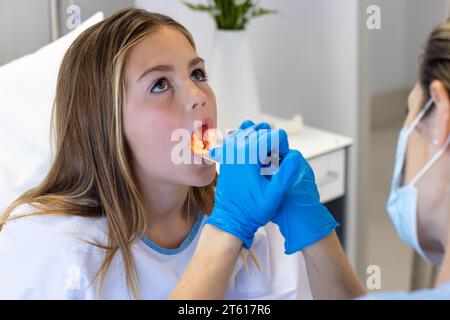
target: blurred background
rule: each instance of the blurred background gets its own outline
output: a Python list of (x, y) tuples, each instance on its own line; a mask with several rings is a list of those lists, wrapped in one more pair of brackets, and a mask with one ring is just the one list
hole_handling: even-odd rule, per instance
[[(413, 282), (413, 255), (411, 250), (399, 240), (385, 210), (385, 205), (389, 191), (397, 136), (405, 117), (407, 98), (416, 81), (421, 50), (430, 31), (448, 15), (448, 4), (446, 0), (262, 0), (259, 5), (277, 10), (277, 13), (254, 19), (248, 25), (246, 29), (251, 58), (254, 65), (254, 77), (261, 111), (284, 119), (300, 114), (305, 125), (342, 137), (350, 138), (352, 146), (346, 146), (345, 170), (345, 200), (342, 196), (329, 200), (330, 207), (335, 209), (345, 221), (344, 233), (340, 235), (350, 259), (362, 280), (368, 278), (367, 267), (374, 265), (381, 269), (381, 286), (373, 290), (407, 290), (414, 286), (427, 286), (429, 282)], [(31, 53), (71, 31), (68, 18), (81, 23), (98, 11), (102, 11), (107, 17), (120, 8), (135, 6), (169, 15), (186, 26), (194, 36), (199, 55), (206, 59), (206, 69), (214, 51), (216, 24), (207, 14), (191, 10), (177, 0), (76, 0), (72, 1), (26, 0), (0, 0), (0, 66)], [(368, 20), (374, 15), (370, 8), (379, 9), (379, 25), (375, 28), (369, 27)], [(73, 18), (73, 6), (80, 9)], [(422, 264), (423, 270), (433, 271)], [(193, 0), (193, 4), (207, 1)], [(0, 102), (0, 110), (7, 107)]]

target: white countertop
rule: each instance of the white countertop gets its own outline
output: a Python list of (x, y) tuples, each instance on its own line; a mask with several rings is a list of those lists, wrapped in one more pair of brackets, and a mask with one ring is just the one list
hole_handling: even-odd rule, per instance
[(351, 146), (354, 142), (353, 139), (309, 126), (304, 126), (301, 132), (293, 134), (288, 134), (290, 148), (299, 150), (307, 161), (308, 160), (320, 156), (327, 153)]

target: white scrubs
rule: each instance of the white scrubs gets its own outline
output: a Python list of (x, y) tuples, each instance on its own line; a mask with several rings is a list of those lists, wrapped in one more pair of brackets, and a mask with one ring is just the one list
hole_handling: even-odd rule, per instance
[[(103, 250), (82, 240), (106, 242), (107, 218), (90, 218), (61, 215), (42, 215), (22, 218), (8, 222), (0, 233), (0, 299), (95, 299), (98, 281), (90, 282), (99, 269), (104, 257)], [(258, 271), (253, 261), (249, 258), (249, 271), (244, 268), (241, 258), (238, 260), (226, 299), (311, 299), (312, 297), (302, 253), (288, 256), (283, 254), (283, 239), (275, 225), (270, 224), (256, 232), (253, 248), (263, 268), (262, 272)], [(187, 238), (179, 248), (170, 250), (162, 248), (145, 238), (132, 245), (132, 251), (137, 271), (142, 299), (167, 299), (185, 270), (193, 255), (205, 220), (205, 215), (200, 215)], [(126, 286), (122, 257), (117, 253), (108, 272), (102, 299), (127, 299), (131, 298)], [(24, 205), (15, 210), (12, 215), (33, 211), (32, 207)]]

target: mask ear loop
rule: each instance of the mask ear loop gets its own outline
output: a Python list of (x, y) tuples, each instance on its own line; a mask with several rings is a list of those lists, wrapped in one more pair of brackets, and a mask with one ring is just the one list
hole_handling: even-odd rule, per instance
[(434, 101), (432, 98), (430, 98), (421, 111), (411, 124), (411, 125), (407, 127), (408, 137), (410, 134), (422, 119), (428, 110), (433, 105)]
[(450, 144), (450, 135), (449, 135), (446, 142), (442, 148), (435, 153), (435, 154), (430, 160), (420, 171), (412, 180), (409, 184), (409, 185), (414, 186), (423, 175), (432, 167), (435, 163), (444, 153)]
[[(430, 98), (419, 113), (408, 127), (404, 127), (405, 133), (405, 137), (406, 141), (404, 143), (408, 144), (407, 143), (407, 142), (411, 133), (422, 119), (433, 104), (434, 102), (435, 101), (431, 98)], [(401, 175), (397, 178), (395, 190), (401, 189), (400, 188), (402, 184), (400, 181), (401, 181), (401, 177), (403, 174), (402, 172)], [(402, 171), (403, 173), (405, 162), (404, 164), (404, 160), (403, 159), (403, 164)], [(405, 148), (404, 152), (406, 153), (407, 146), (405, 146)], [(408, 184), (412, 186), (412, 183)]]

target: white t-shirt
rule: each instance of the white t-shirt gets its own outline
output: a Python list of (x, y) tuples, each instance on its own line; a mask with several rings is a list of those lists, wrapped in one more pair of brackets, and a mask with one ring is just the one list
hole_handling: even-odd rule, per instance
[[(100, 267), (105, 255), (104, 250), (86, 242), (98, 240), (106, 245), (107, 218), (94, 218), (60, 215), (41, 215), (21, 218), (7, 222), (0, 234), (0, 299), (96, 299), (96, 288), (98, 281), (90, 282)], [(258, 270), (252, 259), (248, 258), (249, 270), (245, 269), (240, 257), (237, 262), (226, 298), (231, 299), (312, 299), (304, 261), (301, 253), (288, 256), (283, 253), (283, 239), (276, 226), (270, 224), (256, 232), (253, 249), (263, 268), (262, 272)], [(141, 297), (145, 299), (167, 299), (193, 256), (206, 216), (200, 214), (189, 235), (178, 249), (163, 249), (145, 237), (131, 246), (139, 281)], [(131, 295), (127, 289), (123, 264), (120, 253), (116, 253), (106, 277), (102, 299), (130, 299)], [(23, 205), (13, 211), (12, 216), (25, 212), (33, 212), (33, 208), (27, 205)]]

